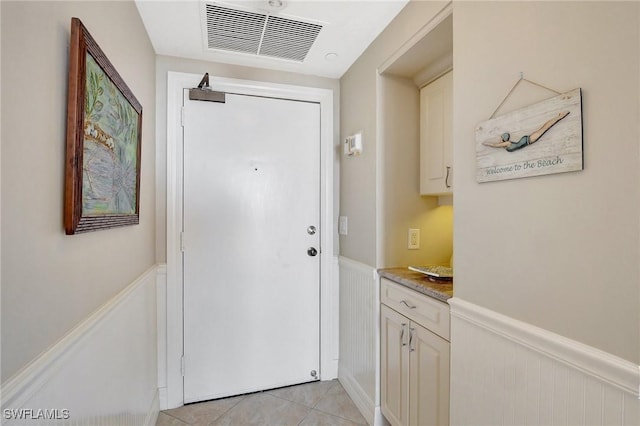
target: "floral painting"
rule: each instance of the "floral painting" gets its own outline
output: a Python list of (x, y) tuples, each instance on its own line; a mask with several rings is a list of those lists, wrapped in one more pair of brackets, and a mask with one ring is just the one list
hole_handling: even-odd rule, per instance
[(64, 226), (66, 235), (70, 235), (128, 225), (139, 224), (142, 114), (142, 106), (86, 28), (78, 18), (72, 18), (69, 51), (69, 78), (68, 82), (64, 209)]
[(131, 214), (136, 212), (136, 187), (138, 127), (138, 114), (88, 52), (86, 62), (86, 86), (84, 128), (82, 200), (83, 215), (106, 214)]

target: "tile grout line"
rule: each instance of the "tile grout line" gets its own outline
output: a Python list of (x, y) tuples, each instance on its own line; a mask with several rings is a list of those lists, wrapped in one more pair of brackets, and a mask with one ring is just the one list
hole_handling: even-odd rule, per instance
[[(305, 415), (296, 425), (299, 426), (305, 421), (314, 410), (322, 413), (331, 415), (330, 413), (326, 413), (321, 410), (318, 410), (315, 408), (319, 403), (329, 392), (332, 389), (337, 385), (340, 384), (337, 380), (334, 384), (326, 389), (319, 397), (315, 403), (310, 407), (285, 398), (277, 395), (270, 394), (270, 395), (285, 401), (301, 405), (309, 409)], [(343, 418), (338, 416), (334, 417)]]
[(313, 408), (308, 406), (295, 401), (290, 400), (279, 396), (267, 393), (268, 392), (263, 392), (264, 395), (276, 398), (286, 402), (295, 404), (308, 409), (312, 409)]
[(342, 386), (339, 381), (340, 380), (335, 379), (335, 383), (331, 386), (327, 388), (327, 389), (324, 393), (318, 400), (315, 404), (313, 408), (314, 409), (327, 395), (332, 389), (339, 385)]
[[(331, 413), (327, 411), (317, 408), (316, 408), (319, 403), (326, 397), (329, 392), (330, 391), (339, 385), (342, 389), (342, 390), (346, 392), (344, 388), (340, 382), (336, 378), (336, 383), (328, 389), (327, 390), (324, 395), (320, 398), (313, 408), (313, 409), (325, 414), (331, 415), (350, 422), (356, 424), (361, 424), (356, 421), (342, 416), (334, 413)], [(351, 398), (347, 393), (347, 397), (353, 402)], [(365, 420), (365, 426), (366, 424), (366, 418)]]
[(177, 420), (182, 423), (191, 426), (192, 424), (188, 422), (187, 422), (180, 418), (166, 412), (167, 410), (163, 411), (160, 411), (160, 414), (163, 414), (168, 416), (172, 418)]
[[(243, 395), (238, 395), (238, 401), (220, 414), (211, 420), (208, 424), (211, 425), (221, 420), (226, 416), (243, 401), (254, 395), (267, 395), (275, 398), (279, 400), (294, 404), (307, 410), (305, 415), (298, 423), (298, 425), (302, 424), (313, 412), (319, 413), (355, 424), (361, 424), (356, 421), (338, 414), (327, 411), (317, 408), (320, 403), (334, 390), (338, 387), (344, 389), (338, 379), (334, 379), (332, 384), (323, 391), (318, 393), (318, 397), (313, 405), (308, 405), (289, 399), (286, 397), (270, 393), (271, 390), (261, 391)], [(188, 422), (181, 418), (169, 413), (166, 410), (161, 412), (185, 425), (193, 426), (193, 423)], [(202, 401), (203, 404), (210, 401)], [(292, 386), (303, 386), (304, 384)]]
[[(364, 426), (367, 425), (365, 418), (365, 423), (359, 423), (356, 421), (340, 415), (327, 411), (317, 408), (318, 404), (328, 395), (330, 391), (339, 386), (344, 390), (344, 388), (339, 380), (335, 379), (335, 383), (331, 386), (326, 389), (318, 399), (316, 403), (310, 408), (308, 412), (302, 420), (297, 424), (300, 425), (315, 409), (315, 411), (350, 422), (357, 425), (362, 425)], [(275, 395), (270, 395), (277, 398), (300, 405), (306, 406), (279, 396)], [(352, 401), (348, 395), (347, 393), (347, 397)]]
[(300, 426), (309, 416), (313, 411), (315, 406), (319, 403), (319, 402), (326, 394), (330, 388), (328, 388), (318, 399), (312, 407), (310, 407), (305, 416), (298, 422), (297, 426)]
[(365, 425), (356, 421), (342, 416), (337, 414), (328, 412), (321, 409), (314, 408), (313, 410), (315, 410), (324, 414), (327, 414), (341, 419), (346, 420), (357, 425)]
[(243, 401), (252, 397), (262, 396), (271, 397), (287, 403), (296, 405), (301, 407), (307, 410), (307, 412), (301, 421), (308, 415), (312, 408), (294, 401), (291, 401), (286, 399), (269, 393), (269, 389), (265, 391), (260, 391), (249, 394), (245, 394), (243, 398), (239, 401), (234, 406), (230, 408), (210, 423), (209, 422), (209, 426), (216, 422), (220, 420), (225, 416), (233, 409)]
[[(313, 406), (308, 406), (299, 402), (271, 393), (272, 391), (277, 390), (282, 388), (273, 389), (260, 392), (280, 399), (285, 401), (294, 403), (298, 405), (301, 405), (310, 409), (315, 409), (315, 407), (328, 393), (332, 388), (336, 386), (336, 383), (323, 392)], [(302, 386), (310, 383), (305, 383), (303, 384), (299, 385), (287, 386), (290, 387)], [(319, 382), (310, 382), (313, 383), (321, 383)], [(336, 381), (337, 385), (340, 383)]]
[[(225, 415), (232, 409), (237, 406), (240, 402), (244, 400), (246, 396), (244, 395), (237, 395), (224, 398), (202, 401), (197, 402), (190, 404), (186, 404), (179, 408), (183, 408), (189, 405), (195, 406), (199, 404), (205, 404), (209, 402), (219, 401), (225, 399), (238, 398), (238, 401), (214, 419), (208, 424), (210, 424), (220, 419)], [(186, 425), (193, 426), (193, 423), (185, 420), (169, 412), (176, 409), (167, 409), (159, 412), (175, 419)]]
[(314, 410), (316, 411), (323, 412), (320, 410), (316, 410), (316, 408), (315, 408), (329, 392), (332, 389), (338, 384), (339, 384), (339, 382), (336, 378), (336, 382), (331, 386), (326, 389), (311, 408), (310, 409), (303, 419), (298, 423), (298, 426), (300, 426)]
[[(240, 396), (236, 396), (236, 398), (239, 397), (237, 402), (230, 407), (217, 417), (207, 424), (211, 425), (222, 418), (239, 404), (246, 399), (247, 395), (238, 395)], [(235, 398), (233, 397), (232, 397), (230, 398)]]

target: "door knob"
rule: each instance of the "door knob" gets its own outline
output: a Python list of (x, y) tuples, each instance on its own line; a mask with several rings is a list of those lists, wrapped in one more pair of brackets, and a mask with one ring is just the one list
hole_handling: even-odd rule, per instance
[(314, 235), (316, 232), (316, 227), (312, 225), (307, 228), (307, 233), (310, 235)]
[(307, 254), (310, 256), (316, 256), (318, 252), (317, 252), (316, 248), (312, 247), (310, 247), (309, 249), (308, 247)]

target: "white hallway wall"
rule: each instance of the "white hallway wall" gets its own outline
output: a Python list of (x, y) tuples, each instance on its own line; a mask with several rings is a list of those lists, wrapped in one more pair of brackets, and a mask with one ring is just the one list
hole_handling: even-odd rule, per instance
[[(133, 2), (1, 1), (2, 73), (2, 192), (2, 272), (1, 330), (2, 352), (2, 409), (68, 409), (72, 424), (140, 424), (152, 422), (157, 391), (155, 301), (155, 67), (155, 54)], [(143, 106), (140, 217), (140, 225), (65, 237), (62, 220), (64, 177), (69, 38), (71, 17), (79, 17)]]
[[(64, 425), (127, 426), (153, 426), (159, 410), (156, 358), (156, 297), (158, 284), (163, 280), (162, 269), (154, 266), (148, 270), (70, 331), (63, 338), (2, 385), (2, 425), (23, 425), (36, 423)], [(35, 420), (30, 417), (37, 416), (38, 410), (51, 410), (54, 416)]]
[[(155, 263), (155, 55), (133, 1), (47, 2), (2, 1), (2, 114), (2, 259), (1, 331), (2, 349), (1, 381), (6, 381), (29, 362), (58, 341), (69, 331)], [(139, 225), (66, 237), (63, 227), (63, 205), (69, 37), (71, 17), (79, 17), (143, 106), (140, 214)]]

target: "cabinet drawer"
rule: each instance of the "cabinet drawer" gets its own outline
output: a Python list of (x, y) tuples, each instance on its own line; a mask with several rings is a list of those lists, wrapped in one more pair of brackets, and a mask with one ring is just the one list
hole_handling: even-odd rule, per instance
[(446, 304), (395, 283), (385, 278), (381, 278), (381, 302), (391, 308), (447, 340), (450, 338), (450, 325), (449, 306)]

